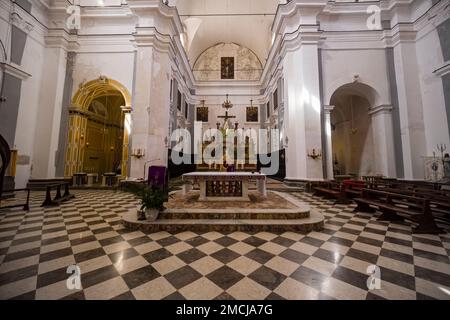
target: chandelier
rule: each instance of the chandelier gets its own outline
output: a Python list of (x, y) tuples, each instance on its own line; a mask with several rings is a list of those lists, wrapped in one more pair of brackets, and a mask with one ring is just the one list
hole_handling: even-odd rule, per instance
[(229, 100), (229, 96), (230, 95), (226, 94), (226, 100), (223, 102), (222, 107), (226, 109), (227, 110), (232, 108), (233, 106), (233, 105)]

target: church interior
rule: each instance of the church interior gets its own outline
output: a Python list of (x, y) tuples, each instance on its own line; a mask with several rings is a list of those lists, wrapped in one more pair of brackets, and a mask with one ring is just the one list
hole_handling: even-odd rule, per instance
[(4, 0), (0, 2), (0, 300), (450, 300), (450, 0)]

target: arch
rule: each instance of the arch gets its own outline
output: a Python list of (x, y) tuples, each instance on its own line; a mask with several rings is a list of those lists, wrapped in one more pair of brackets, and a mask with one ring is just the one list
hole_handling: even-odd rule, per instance
[[(131, 106), (131, 96), (128, 90), (118, 81), (100, 75), (100, 78), (81, 84), (72, 99), (69, 114), (69, 126), (67, 134), (67, 143), (64, 170), (64, 176), (70, 177), (77, 172), (86, 171), (90, 173), (102, 173), (102, 170), (108, 166), (108, 170), (115, 169), (117, 163), (121, 162), (121, 175), (126, 176), (128, 167), (129, 139), (131, 133), (128, 125)], [(100, 159), (101, 164), (98, 170), (90, 171), (94, 166), (87, 167), (86, 159)], [(99, 138), (102, 134), (99, 126), (103, 126), (103, 142), (98, 144)], [(93, 149), (102, 156), (96, 157), (89, 156)], [(112, 153), (105, 154), (105, 149), (109, 149)], [(92, 146), (90, 136), (96, 143)], [(107, 129), (108, 136), (104, 136)], [(108, 110), (112, 105), (114, 109)]]
[(358, 178), (365, 175), (374, 175), (376, 172), (376, 161), (374, 155), (375, 146), (374, 142), (372, 118), (369, 114), (369, 110), (379, 102), (379, 96), (375, 89), (363, 83), (358, 82), (343, 84), (335, 90), (330, 98), (330, 103), (334, 108), (331, 113), (331, 135), (330, 139), (331, 145), (331, 153), (330, 158), (333, 163), (333, 173), (339, 175), (346, 175), (351, 174)]
[(103, 76), (100, 76), (98, 79), (92, 80), (86, 83), (82, 83), (76, 93), (72, 99), (72, 107), (82, 110), (86, 110), (90, 104), (92, 100), (99, 97), (107, 95), (116, 95), (118, 91), (123, 96), (125, 103), (125, 107), (131, 107), (131, 96), (129, 92), (124, 85), (117, 81)]
[(378, 106), (382, 104), (380, 95), (377, 90), (370, 86), (364, 83), (355, 81), (356, 82), (347, 83), (343, 85), (338, 86), (333, 90), (329, 100), (329, 104), (332, 105), (337, 96), (344, 95), (355, 95), (367, 99), (371, 107)]

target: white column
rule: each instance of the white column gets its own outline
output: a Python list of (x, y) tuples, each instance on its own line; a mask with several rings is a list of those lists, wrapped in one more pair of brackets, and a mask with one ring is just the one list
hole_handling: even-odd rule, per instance
[(331, 116), (331, 114), (332, 110), (336, 107), (329, 105), (325, 105), (323, 109), (324, 111), (324, 120), (325, 130), (326, 152), (326, 168), (327, 180), (328, 178), (330, 180), (334, 178), (333, 166), (333, 162), (332, 139)]
[(32, 178), (55, 178), (56, 166), (55, 159), (58, 148), (59, 135), (65, 78), (67, 53), (65, 49), (61, 47), (50, 47), (45, 49), (44, 70), (44, 78), (41, 85), (39, 103), (40, 107), (36, 122), (36, 130), (33, 135), (39, 138), (35, 140), (34, 149)]
[[(127, 0), (128, 6), (137, 19), (137, 27), (133, 37), (137, 50), (135, 69), (135, 83), (132, 116), (132, 151), (130, 173), (130, 178), (142, 178), (147, 176), (144, 167), (155, 165), (168, 166), (168, 148), (170, 141), (170, 96), (171, 62), (174, 58), (174, 47), (176, 43), (175, 39), (183, 29), (175, 8), (169, 8), (157, 0)], [(133, 150), (145, 149), (145, 156), (140, 158), (133, 156)]]
[(382, 106), (372, 107), (369, 111), (369, 115), (371, 115), (372, 128), (373, 132), (374, 152), (374, 157), (376, 168), (376, 172), (385, 176), (394, 178), (397, 177), (395, 156), (394, 147), (394, 140), (392, 116), (392, 106), (388, 105), (380, 105)]
[(400, 32), (400, 41), (394, 48), (394, 57), (399, 103), (402, 145), (405, 179), (423, 179), (424, 175), (423, 158), (426, 154), (426, 147), (423, 108), (420, 84), (418, 76), (419, 72), (417, 64), (417, 60), (415, 43), (409, 41), (407, 33)]
[(319, 39), (318, 33), (309, 33), (308, 36), (299, 35), (302, 37), (300, 48), (286, 54), (284, 63), (286, 100), (285, 107), (285, 123), (286, 135), (289, 139), (289, 143), (286, 149), (286, 180), (323, 180), (323, 170), (321, 158), (313, 159), (306, 155), (314, 149), (318, 152), (321, 148), (321, 111), (319, 77), (318, 54), (318, 47), (317, 43)]
[[(147, 37), (137, 40), (137, 57), (135, 75), (135, 91), (133, 108), (132, 113), (132, 138), (130, 176), (132, 178), (144, 178), (144, 166), (160, 165), (168, 167), (168, 143), (169, 139), (170, 103), (170, 59), (168, 53), (158, 52), (153, 46), (153, 42), (148, 42)], [(146, 151), (144, 157), (139, 158), (133, 156), (133, 151), (139, 149)]]

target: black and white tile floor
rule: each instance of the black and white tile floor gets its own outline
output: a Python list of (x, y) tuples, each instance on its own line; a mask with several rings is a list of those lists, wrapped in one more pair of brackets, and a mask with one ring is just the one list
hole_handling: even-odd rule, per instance
[[(215, 232), (201, 233), (185, 232), (174, 234), (163, 232), (148, 234), (124, 229), (120, 222), (120, 215), (129, 210), (136, 210), (136, 202), (131, 194), (111, 191), (76, 191), (76, 199), (55, 208), (43, 209), (39, 207), (43, 194), (34, 194), (30, 213), (18, 210), (0, 211), (0, 299), (401, 299), (450, 299), (450, 235), (412, 235), (410, 225), (379, 222), (370, 214), (353, 213), (353, 206), (335, 206), (330, 202), (301, 193), (293, 194), (322, 212), (327, 218), (324, 231), (303, 235), (289, 232), (278, 234), (264, 232), (255, 234), (237, 232), (226, 234)], [(69, 290), (66, 285), (69, 265), (78, 265), (81, 271), (82, 290)], [(381, 289), (368, 290), (366, 282), (369, 276), (366, 272), (370, 264), (379, 266), (381, 273)]]

